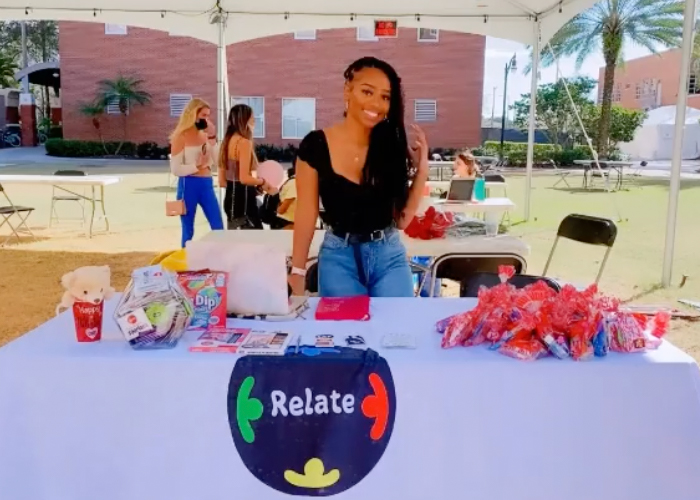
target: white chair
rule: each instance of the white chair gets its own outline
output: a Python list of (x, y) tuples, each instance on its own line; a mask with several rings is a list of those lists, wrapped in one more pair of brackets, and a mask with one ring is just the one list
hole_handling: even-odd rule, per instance
[[(0, 192), (3, 196), (9, 205), (0, 206), (0, 228), (6, 225), (10, 227), (10, 235), (1, 242), (0, 247), (4, 246), (14, 237), (19, 243), (21, 239), (20, 234), (27, 234), (34, 238), (34, 235), (28, 225), (27, 220), (35, 208), (14, 205), (0, 183)], [(13, 224), (13, 217), (19, 220)]]
[(552, 186), (555, 187), (562, 182), (569, 188), (571, 187), (568, 182), (567, 178), (571, 173), (571, 171), (558, 168), (557, 163), (553, 160), (549, 160), (549, 162), (552, 166), (554, 170), (555, 174), (560, 179)]

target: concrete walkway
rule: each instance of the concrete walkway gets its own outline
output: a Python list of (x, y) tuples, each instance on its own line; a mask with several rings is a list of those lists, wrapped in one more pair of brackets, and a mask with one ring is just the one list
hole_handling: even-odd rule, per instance
[(4, 148), (0, 149), (0, 169), (14, 166), (33, 165), (48, 165), (82, 167), (109, 166), (147, 167), (168, 166), (167, 160), (117, 159), (87, 158), (63, 158), (48, 156), (44, 147), (39, 146), (30, 148)]

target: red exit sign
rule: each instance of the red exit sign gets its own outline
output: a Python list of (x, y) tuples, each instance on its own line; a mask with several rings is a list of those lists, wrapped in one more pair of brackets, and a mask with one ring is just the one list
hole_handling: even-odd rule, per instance
[(379, 20), (375, 22), (375, 37), (397, 37), (397, 21)]

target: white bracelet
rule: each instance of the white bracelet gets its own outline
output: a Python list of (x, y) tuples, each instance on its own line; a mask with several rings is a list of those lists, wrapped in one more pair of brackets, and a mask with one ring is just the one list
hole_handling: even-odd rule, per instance
[(291, 274), (294, 275), (298, 275), (304, 277), (305, 277), (307, 273), (305, 269), (300, 268), (296, 267), (292, 267), (291, 270)]

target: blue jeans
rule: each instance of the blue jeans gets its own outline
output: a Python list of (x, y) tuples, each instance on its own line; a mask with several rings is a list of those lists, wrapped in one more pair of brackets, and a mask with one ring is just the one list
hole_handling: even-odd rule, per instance
[(182, 234), (181, 247), (185, 248), (186, 242), (190, 241), (194, 235), (194, 227), (197, 205), (201, 206), (212, 230), (223, 230), (224, 227), (221, 213), (214, 189), (213, 181), (211, 177), (200, 177), (188, 176), (179, 178), (177, 190), (177, 199), (184, 199), (186, 214), (181, 216)]
[(344, 239), (327, 232), (319, 253), (319, 296), (324, 297), (348, 297), (362, 295), (368, 295), (372, 297), (413, 297), (412, 275), (408, 263), (406, 251), (401, 241), (399, 232), (395, 229), (390, 229), (385, 232), (385, 239), (355, 245), (346, 243)]

